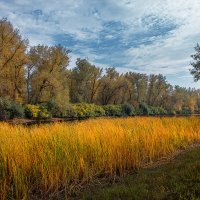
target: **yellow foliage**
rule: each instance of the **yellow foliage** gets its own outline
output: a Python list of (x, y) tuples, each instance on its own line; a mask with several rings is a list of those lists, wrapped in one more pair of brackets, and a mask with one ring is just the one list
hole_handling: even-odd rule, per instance
[(101, 175), (108, 175), (113, 178), (117, 175), (124, 175), (128, 171), (138, 169), (147, 164), (165, 157), (174, 152), (191, 144), (200, 142), (200, 121), (198, 117), (184, 118), (159, 118), (135, 117), (137, 118), (113, 119), (99, 119), (70, 123), (57, 123), (49, 125), (34, 126), (30, 127), (14, 126), (4, 123), (0, 123), (0, 199), (29, 199), (34, 193), (34, 191), (42, 191), (38, 194), (41, 198), (52, 193), (56, 193), (60, 190), (65, 190), (67, 193), (76, 191), (77, 187), (94, 179)]
[(24, 101), (25, 81), (25, 66), (28, 62), (28, 58), (26, 54), (26, 49), (28, 44), (28, 40), (23, 40), (18, 30), (14, 28), (10, 22), (5, 19), (1, 19), (0, 22), (0, 45), (1, 43), (0, 50), (0, 96), (4, 97), (9, 96), (10, 98), (18, 103), (22, 103)]

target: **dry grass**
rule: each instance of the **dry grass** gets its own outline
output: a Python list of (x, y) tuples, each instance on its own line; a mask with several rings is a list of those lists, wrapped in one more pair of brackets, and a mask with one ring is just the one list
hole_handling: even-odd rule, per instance
[(192, 144), (200, 142), (200, 120), (198, 117), (184, 118), (147, 118), (135, 117), (137, 118), (115, 119), (99, 119), (91, 120), (75, 123), (57, 123), (50, 125), (44, 125), (32, 127), (14, 126), (4, 123), (0, 123), (0, 199), (30, 199), (34, 197), (47, 198), (55, 196), (62, 191), (66, 194), (77, 191), (79, 186), (89, 182), (101, 176), (108, 176), (113, 178), (117, 175), (124, 175), (127, 171), (138, 169), (142, 166), (165, 157), (178, 150)]

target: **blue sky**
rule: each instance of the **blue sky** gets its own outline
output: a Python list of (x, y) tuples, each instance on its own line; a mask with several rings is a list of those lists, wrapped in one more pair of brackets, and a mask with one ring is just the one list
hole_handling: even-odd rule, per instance
[(189, 72), (191, 59), (190, 55), (194, 53), (194, 47), (200, 40), (200, 0), (143, 0), (75, 0), (33, 0), (0, 0), (0, 17), (6, 17), (12, 22), (15, 27), (19, 28), (23, 36), (29, 39), (30, 45), (45, 44), (50, 45), (59, 44), (63, 45), (72, 50), (71, 57), (70, 67), (74, 66), (77, 57), (87, 58), (94, 64), (100, 67), (114, 66), (120, 72), (124, 72), (131, 71), (150, 74), (153, 73), (161, 73), (165, 75), (170, 83), (186, 87), (191, 87), (200, 88), (200, 82), (194, 83), (193, 78)]

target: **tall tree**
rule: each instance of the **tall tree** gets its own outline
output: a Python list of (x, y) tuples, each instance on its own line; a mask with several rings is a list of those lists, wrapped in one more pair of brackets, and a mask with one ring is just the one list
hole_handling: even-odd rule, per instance
[(127, 82), (123, 74), (120, 75), (115, 69), (116, 68), (107, 68), (106, 70), (106, 74), (102, 77), (101, 82), (101, 86), (99, 92), (99, 100), (100, 104), (106, 105), (107, 104), (114, 104), (121, 103), (121, 99), (120, 94), (123, 95), (122, 89), (123, 91), (123, 89), (128, 87)]
[(71, 75), (70, 94), (72, 102), (81, 102), (94, 103), (95, 101), (96, 95), (100, 86), (101, 82), (99, 81), (100, 77), (101, 79), (102, 69), (97, 67), (96, 66), (91, 64), (88, 60), (78, 58), (76, 62), (76, 67), (71, 71)]
[(27, 68), (27, 82), (28, 86), (29, 102), (35, 103), (39, 103), (48, 102), (49, 100), (53, 100), (59, 105), (63, 106), (67, 104), (69, 100), (68, 81), (68, 73), (67, 68), (69, 61), (69, 54), (68, 56), (69, 51), (65, 48), (60, 46), (54, 46), (50, 47), (42, 45), (39, 45), (31, 48), (29, 52), (29, 56), (30, 62)]
[(148, 76), (145, 74), (136, 73), (132, 72), (130, 72), (126, 74), (126, 78), (130, 81), (131, 85), (130, 97), (129, 102), (134, 105), (138, 105), (139, 103), (147, 101), (146, 100), (147, 95), (148, 81)]
[(164, 106), (165, 100), (169, 99), (168, 98), (168, 95), (171, 88), (171, 85), (167, 83), (166, 79), (167, 78), (160, 74), (158, 75), (151, 74), (149, 78), (149, 82), (147, 96), (147, 103), (152, 106)]
[(190, 56), (193, 58), (194, 62), (191, 63), (191, 64), (193, 68), (191, 70), (190, 68), (190, 73), (194, 76), (194, 80), (197, 81), (200, 79), (200, 47), (198, 43), (195, 48), (196, 53), (193, 55)]
[(181, 111), (181, 110), (186, 108), (191, 110), (193, 113), (193, 111), (198, 109), (199, 94), (198, 90), (193, 89), (189, 88), (188, 89), (183, 87), (177, 86), (175, 86), (173, 91), (171, 101), (171, 106), (170, 104), (171, 109), (173, 109), (177, 111)]
[(14, 29), (11, 23), (6, 19), (1, 19), (0, 22), (0, 96), (7, 96), (13, 100), (18, 102), (22, 102), (25, 95), (25, 72), (24, 67), (26, 63), (27, 65), (28, 59), (26, 53), (26, 49), (29, 41), (22, 39), (18, 29)]

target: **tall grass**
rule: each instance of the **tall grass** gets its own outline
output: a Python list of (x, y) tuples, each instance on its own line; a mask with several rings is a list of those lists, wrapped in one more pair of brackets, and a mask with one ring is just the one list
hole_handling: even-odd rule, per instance
[(127, 171), (138, 169), (144, 165), (167, 156), (180, 148), (184, 148), (189, 145), (200, 142), (200, 120), (198, 117), (184, 118), (139, 118), (116, 119), (98, 119), (85, 121), (74, 123), (60, 123), (30, 127), (14, 126), (4, 123), (0, 123), (0, 199), (31, 199), (35, 197), (43, 198), (53, 196), (62, 192), (66, 194), (78, 190), (79, 186), (100, 177), (108, 176), (113, 179), (116, 175), (124, 175)]

